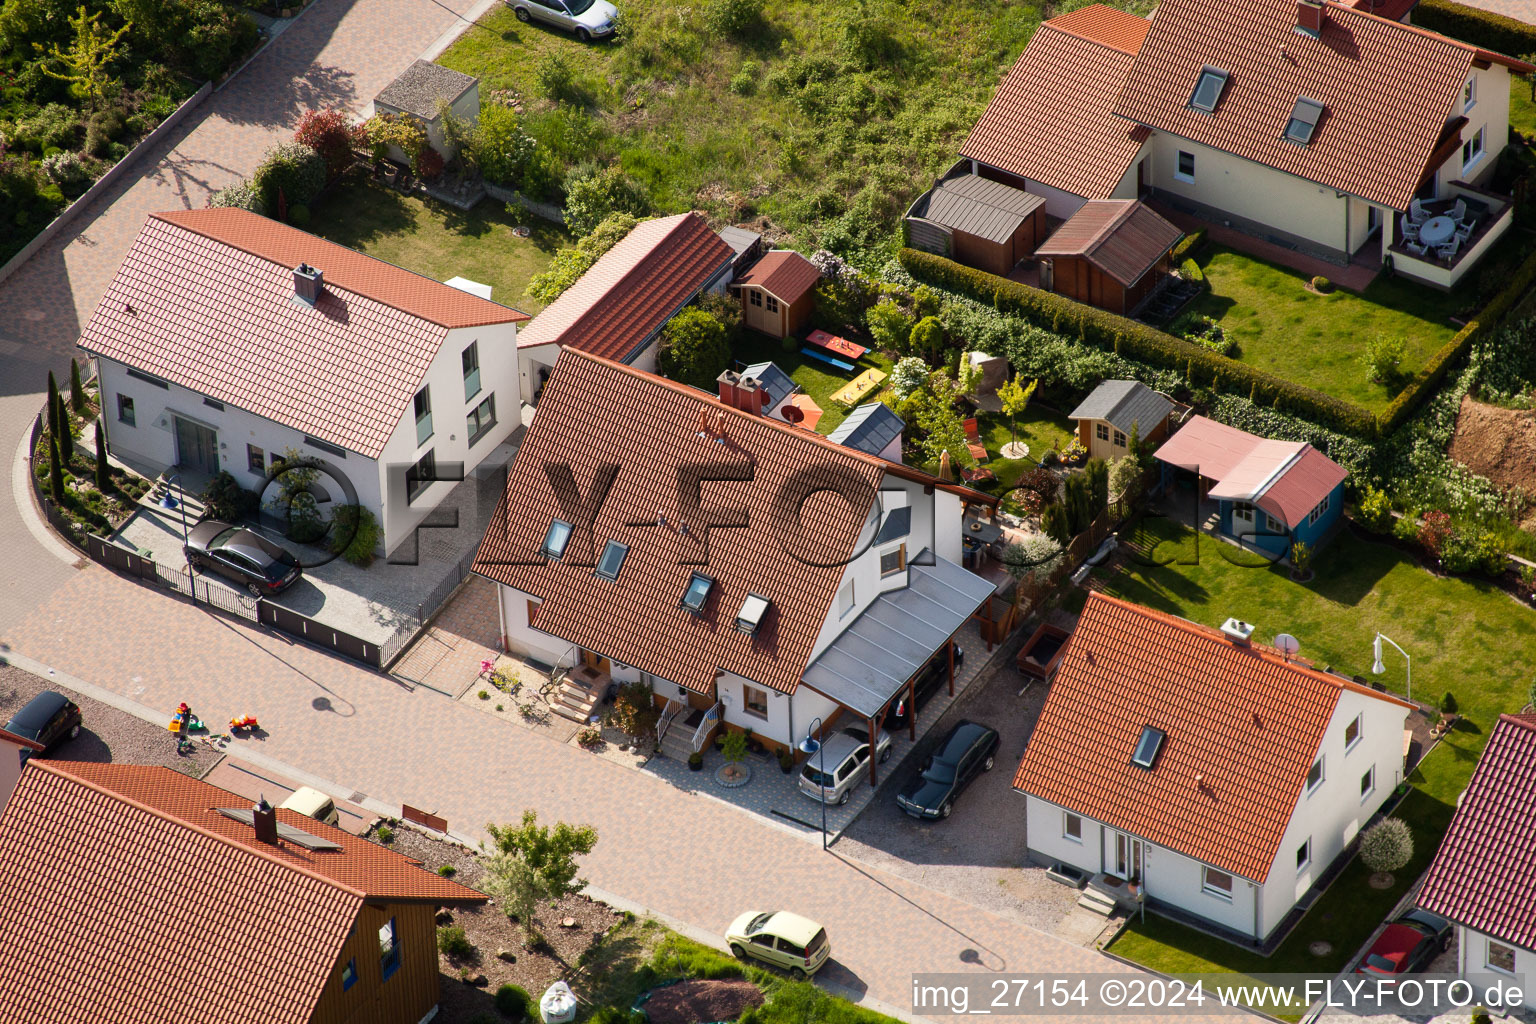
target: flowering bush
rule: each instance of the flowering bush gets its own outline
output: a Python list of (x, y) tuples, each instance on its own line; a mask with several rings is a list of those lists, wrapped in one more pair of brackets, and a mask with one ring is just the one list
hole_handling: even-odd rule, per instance
[(1388, 872), (1403, 868), (1413, 857), (1413, 837), (1408, 825), (1399, 818), (1387, 818), (1364, 832), (1360, 838), (1359, 855), (1362, 862), (1373, 871)]
[(1393, 523), (1391, 501), (1386, 493), (1373, 487), (1367, 487), (1365, 495), (1361, 498), (1358, 508), (1360, 522), (1367, 529), (1375, 533), (1389, 533)]
[(264, 216), (266, 212), (266, 205), (259, 190), (249, 183), (242, 182), (225, 188), (213, 193), (208, 200), (208, 207), (230, 207), (244, 209)]
[(41, 167), (49, 179), (58, 184), (64, 194), (72, 196), (82, 193), (89, 185), (92, 177), (89, 168), (79, 154), (67, 150), (44, 158), (41, 162)]
[(890, 388), (897, 397), (904, 399), (908, 397), (926, 382), (929, 372), (926, 362), (921, 358), (910, 356), (898, 360), (891, 372), (889, 380)]
[(318, 153), (325, 161), (329, 176), (334, 179), (352, 164), (352, 126), (346, 114), (333, 108), (328, 109), (307, 111), (301, 118), (294, 136), (294, 140)]
[(1001, 559), (1007, 571), (1018, 581), (1048, 579), (1065, 562), (1065, 554), (1061, 544), (1047, 534), (1030, 534), (1021, 541), (1010, 544), (1005, 550)]

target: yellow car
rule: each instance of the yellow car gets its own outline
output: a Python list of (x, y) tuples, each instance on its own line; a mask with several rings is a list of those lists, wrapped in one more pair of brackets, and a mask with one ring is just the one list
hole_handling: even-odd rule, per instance
[(795, 979), (804, 979), (815, 974), (829, 958), (830, 946), (824, 928), (811, 920), (789, 912), (764, 912), (755, 911), (741, 914), (724, 934), (731, 952), (738, 960), (751, 956), (777, 967), (788, 970)]

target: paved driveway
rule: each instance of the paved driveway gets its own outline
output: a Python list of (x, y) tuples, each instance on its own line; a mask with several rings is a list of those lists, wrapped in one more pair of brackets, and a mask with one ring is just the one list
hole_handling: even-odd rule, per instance
[(601, 838), (584, 871), (593, 884), (675, 919), (717, 934), (741, 908), (785, 906), (821, 919), (835, 937), (838, 962), (829, 979), (897, 1007), (910, 1007), (912, 971), (1120, 971), (1116, 964), (986, 909), (804, 839), (718, 802), (688, 794), (654, 778), (551, 741), (420, 688), (415, 690), (270, 632), (238, 624), (90, 565), (0, 638), (9, 648), (151, 706), (171, 706), (185, 698), (211, 719), (249, 710), (260, 716), (268, 736), (249, 743), (263, 754), (339, 784), (356, 801), (408, 802), (444, 815), (455, 830), (476, 834), (485, 822), (515, 820), (524, 808), (536, 808), (543, 818), (594, 823)]

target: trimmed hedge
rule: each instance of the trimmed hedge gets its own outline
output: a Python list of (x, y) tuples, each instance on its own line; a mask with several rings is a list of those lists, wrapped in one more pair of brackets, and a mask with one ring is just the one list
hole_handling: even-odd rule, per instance
[(1341, 433), (1368, 439), (1375, 436), (1376, 420), (1367, 410), (1210, 351), (1205, 348), (1146, 325), (1070, 299), (959, 264), (940, 256), (905, 248), (897, 256), (902, 265), (913, 277), (994, 305), (1002, 313), (1018, 316), (1044, 329), (1158, 367), (1182, 371), (1191, 386), (1208, 386), (1219, 392), (1249, 395), (1254, 402), (1301, 416)]
[(1173, 265), (1181, 265), (1187, 259), (1192, 258), (1203, 248), (1206, 241), (1206, 229), (1200, 228), (1194, 232), (1185, 235), (1171, 250), (1171, 261)]
[(1487, 304), (1476, 319), (1470, 321), (1432, 357), (1430, 361), (1398, 394), (1379, 418), (1378, 425), (1381, 436), (1386, 436), (1399, 428), (1439, 384), (1450, 368), (1466, 355), (1474, 341), (1482, 335), (1484, 325), (1493, 330), (1536, 281), (1536, 251), (1513, 273), (1508, 285)]
[(1467, 43), (1516, 57), (1536, 52), (1536, 26), (1505, 16), (1447, 0), (1422, 0), (1413, 10), (1413, 22), (1416, 26), (1444, 34)]

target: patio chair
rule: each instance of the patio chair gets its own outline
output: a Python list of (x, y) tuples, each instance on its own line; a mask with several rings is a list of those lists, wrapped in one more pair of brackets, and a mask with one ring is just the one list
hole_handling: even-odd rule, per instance
[(1415, 198), (1411, 200), (1409, 216), (1410, 222), (1414, 224), (1422, 224), (1429, 216), (1420, 199)]
[(1420, 257), (1426, 253), (1426, 246), (1413, 241), (1408, 241), (1404, 243), (1404, 247), (1409, 253)]
[(964, 427), (968, 449), (971, 455), (979, 462), (985, 462), (988, 457), (987, 448), (980, 442), (977, 418), (971, 418), (964, 421)]
[(1401, 235), (1404, 239), (1416, 242), (1419, 241), (1421, 225), (1410, 221), (1404, 221), (1402, 225)]
[(1455, 237), (1459, 243), (1465, 244), (1468, 240), (1475, 227), (1474, 223), (1469, 221), (1463, 223), (1458, 226), (1455, 232)]
[(1465, 220), (1468, 210), (1467, 205), (1464, 199), (1458, 198), (1455, 202), (1449, 214), (1454, 221), (1461, 222)]
[(1457, 237), (1453, 237), (1450, 242), (1436, 247), (1436, 252), (1439, 257), (1443, 259), (1450, 260), (1454, 258), (1459, 251), (1461, 243), (1461, 239)]

